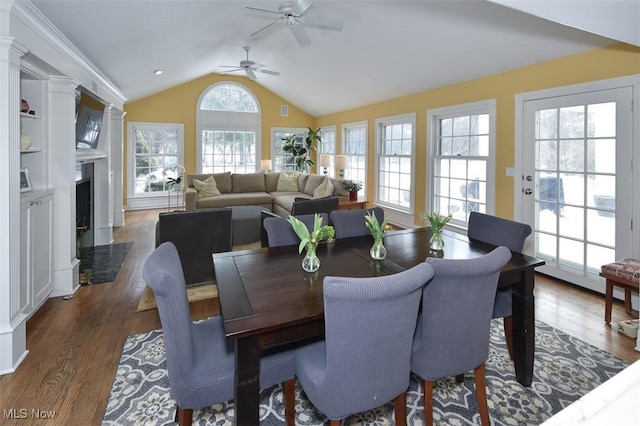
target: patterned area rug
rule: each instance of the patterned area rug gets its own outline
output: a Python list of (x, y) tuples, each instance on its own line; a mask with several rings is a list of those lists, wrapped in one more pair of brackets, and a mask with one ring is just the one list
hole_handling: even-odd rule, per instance
[[(536, 352), (533, 385), (528, 388), (521, 386), (515, 379), (512, 363), (509, 359), (505, 344), (501, 321), (495, 319), (492, 324), (490, 352), (486, 367), (486, 379), (489, 413), (493, 425), (538, 425), (626, 367), (627, 363), (603, 351), (540, 322), (536, 324)], [(126, 341), (111, 391), (102, 425), (164, 425), (172, 423), (175, 415), (175, 402), (170, 394), (165, 362), (162, 332), (156, 331), (130, 336)], [(438, 425), (476, 425), (480, 422), (475, 396), (473, 372), (466, 374), (463, 384), (456, 384), (454, 378), (438, 380), (434, 388), (434, 423)], [(279, 384), (261, 391), (260, 425), (284, 425), (284, 411), (282, 389)], [(194, 413), (194, 421), (199, 425), (232, 425), (234, 413), (233, 400)], [(300, 388), (296, 383), (296, 425), (322, 425), (329, 421), (311, 405)], [(393, 425), (393, 403), (375, 410), (346, 418), (343, 425)], [(423, 393), (417, 377), (412, 377), (407, 396), (407, 424), (423, 424)]]
[(92, 278), (90, 284), (96, 284), (114, 281), (117, 276), (128, 253), (134, 242), (128, 242), (126, 243), (121, 243), (91, 247), (85, 248), (82, 257), (82, 266), (83, 270), (92, 269)]

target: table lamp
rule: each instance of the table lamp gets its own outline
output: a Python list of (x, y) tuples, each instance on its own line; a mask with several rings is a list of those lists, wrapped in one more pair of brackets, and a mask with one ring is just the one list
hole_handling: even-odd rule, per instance
[(329, 174), (327, 169), (331, 166), (331, 156), (328, 154), (320, 154), (320, 165), (323, 169), (323, 173), (325, 177)]
[(349, 157), (346, 155), (337, 155), (336, 158), (336, 164), (340, 174), (340, 179), (344, 179), (344, 171), (347, 167), (348, 169), (349, 161)]
[(272, 169), (272, 160), (270, 159), (264, 159), (262, 160), (261, 161), (261, 167), (262, 171), (266, 172), (270, 172)]

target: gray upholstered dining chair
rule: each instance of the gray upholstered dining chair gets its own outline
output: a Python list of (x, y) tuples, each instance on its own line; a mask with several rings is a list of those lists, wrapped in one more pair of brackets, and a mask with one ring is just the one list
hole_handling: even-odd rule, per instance
[[(143, 267), (143, 278), (154, 293), (162, 326), (171, 394), (177, 402), (176, 421), (181, 425), (191, 425), (193, 410), (210, 406), (214, 404), (234, 399), (234, 379), (235, 363), (233, 342), (226, 340), (221, 316), (217, 316), (195, 323), (191, 319), (183, 273), (177, 250), (171, 242), (164, 242), (148, 258)], [(262, 357), (260, 369), (260, 385), (266, 387), (285, 381), (285, 388), (293, 390), (295, 373), (295, 352), (290, 350)], [(293, 419), (293, 398), (285, 401), (286, 419)]]
[(379, 223), (382, 223), (384, 219), (384, 210), (379, 207), (373, 207), (375, 208), (356, 210), (336, 210), (330, 213), (330, 220), (335, 230), (336, 238), (338, 239), (372, 234), (366, 226), (364, 217), (368, 212), (373, 211)]
[(417, 318), (422, 288), (433, 276), (432, 267), (424, 262), (410, 269), (396, 274), (381, 277), (365, 278), (324, 277), (323, 285), (325, 328), (325, 339), (298, 348), (296, 353), (297, 363), (297, 377), (309, 400), (336, 425), (346, 416), (373, 409), (394, 400), (396, 424), (406, 424), (406, 391), (409, 385), (411, 349)]
[[(472, 212), (469, 217), (468, 232), (468, 236), (471, 241), (477, 241), (490, 244), (497, 246), (505, 246), (514, 252), (521, 253), (526, 239), (531, 233), (531, 227), (527, 224), (522, 223), (494, 216), (476, 212)], [(493, 312), (493, 318), (503, 318), (505, 338), (510, 358), (513, 359), (512, 316), (512, 299), (513, 287), (498, 289), (496, 293)]]
[(494, 299), (501, 268), (511, 259), (511, 252), (505, 247), (498, 247), (488, 254), (474, 259), (462, 260), (427, 258), (426, 262), (432, 266), (434, 271), (434, 278), (423, 288), (422, 307), (414, 339), (411, 361), (411, 370), (424, 380), (424, 421), (427, 426), (433, 424), (433, 383), (438, 379), (449, 376), (458, 376), (473, 369), (475, 374), (476, 396), (483, 426), (489, 424), (489, 418), (486, 397), (484, 364), (488, 356), (491, 319)]
[[(286, 218), (268, 217), (264, 219), (263, 224), (267, 237), (267, 247), (276, 247), (290, 245), (298, 245), (301, 241)], [(306, 225), (310, 232), (313, 230), (315, 214), (295, 216)], [(328, 224), (329, 216), (325, 213), (320, 213), (319, 215), (322, 219), (322, 224), (324, 225)]]
[(165, 242), (172, 242), (177, 248), (185, 276), (185, 281), (187, 285), (211, 282), (215, 280), (211, 254), (215, 253), (231, 251), (232, 245), (231, 208), (213, 208), (190, 211), (184, 211), (160, 213), (156, 228), (156, 247)]

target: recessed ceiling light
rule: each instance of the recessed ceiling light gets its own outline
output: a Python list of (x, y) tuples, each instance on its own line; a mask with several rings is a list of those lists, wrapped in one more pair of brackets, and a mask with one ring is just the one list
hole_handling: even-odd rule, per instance
[(163, 73), (164, 72), (160, 69), (158, 69), (154, 71), (155, 76), (156, 75), (159, 75)]

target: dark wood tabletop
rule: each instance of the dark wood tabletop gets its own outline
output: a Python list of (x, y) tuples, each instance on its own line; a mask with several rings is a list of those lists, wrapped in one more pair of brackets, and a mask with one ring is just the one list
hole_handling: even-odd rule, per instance
[[(322, 265), (316, 273), (306, 273), (301, 266), (303, 255), (298, 253), (297, 245), (213, 254), (213, 261), (226, 336), (234, 340), (236, 352), (236, 424), (258, 424), (259, 388), (258, 380), (260, 353), (263, 349), (322, 335), (324, 331), (324, 319), (322, 283), (325, 276), (367, 277), (393, 274), (407, 269), (423, 261), (428, 257), (439, 256), (451, 259), (468, 259), (481, 256), (492, 250), (494, 246), (469, 241), (465, 236), (451, 232), (444, 232), (445, 247), (443, 252), (431, 252), (429, 247), (430, 230), (418, 229), (389, 232), (384, 239), (388, 257), (380, 262), (370, 259), (369, 250), (373, 242), (371, 236), (342, 239), (329, 244), (321, 244), (316, 251)], [(510, 261), (501, 272), (499, 286), (514, 286), (513, 315), (514, 360), (518, 381), (527, 387), (532, 381), (535, 331), (533, 303), (533, 276), (535, 267), (545, 263), (541, 260), (514, 252)]]

